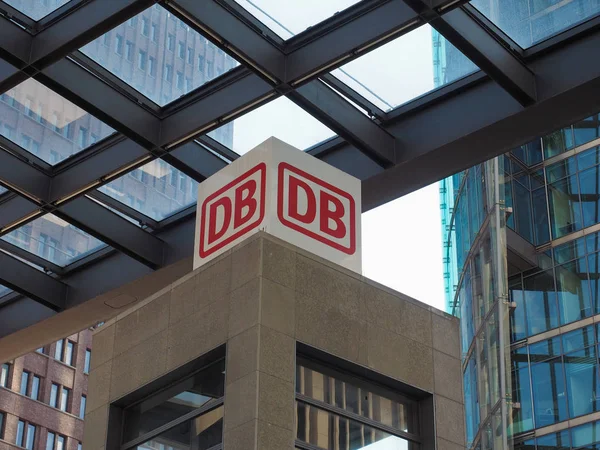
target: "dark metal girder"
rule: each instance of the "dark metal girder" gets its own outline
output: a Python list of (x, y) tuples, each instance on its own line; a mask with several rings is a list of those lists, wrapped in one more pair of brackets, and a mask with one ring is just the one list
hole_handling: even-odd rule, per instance
[(2, 305), (2, 314), (0, 314), (0, 335), (6, 336), (28, 327), (36, 323), (49, 318), (55, 315), (56, 311), (41, 304), (29, 298), (21, 296), (13, 301)]
[(185, 144), (177, 148), (163, 157), (165, 161), (179, 169), (199, 182), (209, 177), (226, 166), (226, 162), (198, 144), (192, 141)]
[(50, 188), (50, 177), (31, 165), (17, 157), (0, 148), (0, 180), (5, 184), (15, 190), (40, 203), (42, 203), (47, 199)]
[(485, 72), (511, 95), (524, 106), (532, 105), (537, 99), (535, 74), (520, 60), (518, 56), (502, 44), (469, 14), (462, 8), (457, 8), (432, 20), (431, 24), (449, 41), (459, 50)]
[(67, 287), (65, 284), (1, 251), (0, 254), (0, 283), (44, 305), (57, 311), (63, 310), (66, 306)]
[(54, 214), (69, 222), (129, 256), (154, 269), (160, 267), (163, 261), (164, 243), (155, 236), (140, 228), (96, 202), (83, 196), (75, 199), (61, 206)]
[(15, 24), (6, 17), (0, 16), (0, 57), (20, 69), (24, 68), (28, 63), (33, 41), (33, 37), (24, 29)]
[(21, 221), (26, 217), (31, 217), (41, 210), (37, 205), (21, 196), (13, 194), (0, 203), (0, 235), (4, 233), (4, 229)]
[(315, 80), (289, 93), (290, 98), (350, 143), (385, 166), (396, 164), (399, 146), (395, 137), (391, 135), (340, 96), (320, 80)]

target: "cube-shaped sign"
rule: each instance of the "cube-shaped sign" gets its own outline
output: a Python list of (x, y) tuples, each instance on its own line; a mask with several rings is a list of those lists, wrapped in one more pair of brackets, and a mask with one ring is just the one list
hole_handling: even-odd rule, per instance
[(195, 245), (194, 270), (260, 230), (264, 231), (315, 254), (357, 272), (361, 272), (360, 220), (361, 214), (361, 184), (359, 180), (275, 138), (269, 139), (212, 176), (199, 185)]

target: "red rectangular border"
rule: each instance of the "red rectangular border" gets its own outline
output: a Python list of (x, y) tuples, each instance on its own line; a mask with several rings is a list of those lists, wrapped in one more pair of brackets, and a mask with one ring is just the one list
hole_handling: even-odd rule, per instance
[[(278, 189), (277, 212), (278, 217), (281, 223), (290, 228), (314, 239), (346, 254), (353, 255), (356, 250), (356, 233), (355, 202), (352, 196), (346, 192), (285, 162), (281, 162), (278, 167)], [(286, 169), (334, 192), (338, 195), (349, 200), (350, 204), (350, 247), (345, 247), (325, 237), (304, 228), (286, 219), (283, 214), (284, 202), (284, 185), (283, 181), (284, 177), (284, 172)]]
[[(238, 177), (209, 196), (205, 199), (200, 210), (202, 215), (201, 220), (199, 251), (200, 258), (206, 258), (257, 226), (263, 221), (265, 214), (266, 178), (266, 164), (263, 162), (254, 167)], [(260, 209), (259, 218), (241, 229), (228, 238), (207, 251), (204, 251), (204, 236), (206, 220), (208, 217), (206, 213), (207, 204), (209, 202), (245, 179), (251, 176), (257, 171), (261, 171), (260, 194)]]

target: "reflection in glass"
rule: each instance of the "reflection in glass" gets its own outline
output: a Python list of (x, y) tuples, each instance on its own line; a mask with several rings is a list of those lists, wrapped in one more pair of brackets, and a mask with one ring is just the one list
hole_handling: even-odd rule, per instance
[(566, 353), (595, 344), (594, 326), (590, 325), (590, 326), (581, 328), (564, 334), (562, 336), (563, 351)]
[[(177, 169), (162, 160), (154, 160), (98, 188), (99, 191), (153, 219), (159, 221), (197, 202), (198, 183)], [(197, 151), (205, 151), (199, 145)]]
[(0, 134), (48, 163), (54, 165), (83, 150), (113, 133), (114, 130), (81, 108), (68, 101), (34, 79), (30, 78), (0, 96)]
[(56, 0), (50, 1), (46, 0), (42, 1), (38, 0), (1, 0), (4, 2), (36, 21), (38, 21), (59, 8), (71, 0)]
[(528, 331), (528, 335), (534, 335), (558, 326), (558, 314), (556, 300), (556, 295), (552, 271), (546, 271), (524, 279), (524, 300), (526, 308), (526, 315)]
[(13, 291), (12, 290), (12, 289), (6, 287), (2, 285), (0, 285), (0, 298), (1, 298), (6, 295)]
[(297, 439), (327, 450), (347, 449), (352, 450), (367, 450), (381, 448), (392, 450), (418, 450), (418, 445), (396, 436), (340, 416), (335, 415), (310, 405), (297, 402)]
[(47, 214), (25, 225), (24, 225), (1, 237), (1, 239), (31, 253), (35, 254), (59, 266), (63, 267), (81, 258), (106, 246), (103, 242), (86, 233), (52, 214)]
[(222, 406), (200, 416), (175, 426), (146, 442), (137, 446), (137, 450), (156, 450), (160, 449), (181, 450), (207, 450), (222, 442), (223, 426), (223, 407)]
[(139, 403), (125, 411), (123, 441), (127, 442), (168, 423), (203, 406), (212, 399), (222, 397), (224, 390), (224, 362), (221, 361), (161, 393)]
[(600, 166), (596, 166), (579, 173), (579, 177), (581, 200), (583, 219), (583, 226), (586, 227), (593, 225), (600, 222)]
[(548, 425), (567, 419), (567, 408), (566, 401), (565, 382), (563, 372), (563, 366), (561, 358), (556, 358), (551, 360), (533, 365), (531, 368), (532, 379), (536, 381), (533, 384), (533, 393), (536, 427), (542, 427)]
[(575, 141), (575, 146), (581, 145), (588, 142), (596, 139), (600, 137), (600, 115), (596, 114), (584, 120), (573, 125)]
[(557, 182), (548, 184), (548, 200), (550, 208), (550, 217), (552, 234), (555, 239), (578, 230), (582, 228), (582, 217), (578, 185), (578, 181), (576, 176), (571, 176)]
[(530, 359), (532, 364), (538, 362), (544, 361), (556, 356), (561, 356), (561, 342), (559, 337), (553, 337), (553, 338), (535, 343), (529, 346), (529, 353)]
[(513, 0), (501, 0), (493, 2), (486, 0), (472, 0), (471, 4), (475, 7), (520, 46), (525, 49), (550, 37), (574, 26), (600, 13), (600, 4), (594, 0), (566, 1), (551, 0), (540, 2), (519, 3)]
[(561, 324), (569, 323), (593, 315), (593, 307), (591, 299), (586, 260), (584, 257), (556, 268), (556, 278), (558, 297), (558, 303), (560, 314)]
[(233, 138), (231, 144), (223, 143), (238, 154), (243, 155), (272, 136), (277, 138), (299, 149), (304, 150), (327, 139), (334, 137), (335, 133), (284, 96), (283, 96), (260, 107), (209, 133), (207, 135), (217, 140), (228, 125), (233, 127)]
[(458, 50), (426, 24), (330, 72), (336, 77), (384, 111), (388, 111), (436, 88), (448, 84), (479, 69)]
[(596, 350), (596, 346), (592, 346), (585, 349), (567, 354), (564, 357), (566, 380), (569, 403), (569, 413), (570, 417), (575, 417), (597, 411), (600, 405), (599, 377)]
[(146, 10), (79, 49), (83, 53), (157, 104), (163, 106), (236, 67), (239, 63), (161, 6), (157, 5)]

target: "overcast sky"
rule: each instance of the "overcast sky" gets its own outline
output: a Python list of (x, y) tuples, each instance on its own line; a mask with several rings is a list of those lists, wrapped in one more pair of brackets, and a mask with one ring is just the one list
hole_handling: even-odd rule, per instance
[[(443, 310), (444, 303), (442, 269), (441, 232), (438, 183), (427, 187), (362, 215), (363, 275)], [(434, 88), (433, 79), (431, 28), (426, 25), (344, 66), (345, 74), (338, 70), (335, 74), (385, 110), (399, 105)], [(336, 134), (286, 98), (282, 97), (234, 121), (233, 149), (242, 155), (269, 137), (274, 136), (300, 149), (305, 149)], [(296, 33), (357, 2), (352, 0), (250, 0)], [(262, 14), (245, 0), (238, 2), (284, 38), (291, 36)]]

